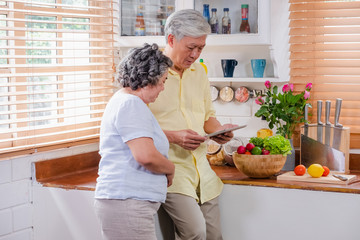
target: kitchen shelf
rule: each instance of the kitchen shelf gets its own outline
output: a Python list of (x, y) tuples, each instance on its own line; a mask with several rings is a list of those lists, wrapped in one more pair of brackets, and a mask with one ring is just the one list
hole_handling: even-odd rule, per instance
[(233, 82), (246, 83), (263, 83), (268, 80), (268, 81), (273, 82), (281, 83), (287, 81), (283, 81), (278, 78), (271, 77), (259, 78), (233, 78), (215, 77), (209, 77), (209, 82), (213, 83), (220, 82), (218, 83), (227, 82)]

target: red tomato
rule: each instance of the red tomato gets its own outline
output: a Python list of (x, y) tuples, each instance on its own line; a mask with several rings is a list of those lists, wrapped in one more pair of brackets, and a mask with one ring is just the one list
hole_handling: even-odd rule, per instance
[(306, 170), (306, 167), (304, 165), (300, 164), (301, 165), (297, 165), (294, 169), (294, 173), (298, 176), (301, 176), (305, 174)]
[(324, 171), (322, 175), (322, 176), (326, 176), (330, 173), (330, 169), (326, 166), (322, 166), (324, 170)]
[(247, 151), (244, 153), (247, 155), (252, 155), (251, 152)]

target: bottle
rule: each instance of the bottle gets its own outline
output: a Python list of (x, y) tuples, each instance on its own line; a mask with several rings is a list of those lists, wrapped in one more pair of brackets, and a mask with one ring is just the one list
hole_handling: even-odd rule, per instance
[(203, 4), (203, 16), (206, 20), (209, 24), (210, 19), (209, 6), (209, 4)]
[(247, 4), (242, 4), (241, 7), (242, 21), (240, 27), (240, 33), (250, 33), (250, 26), (248, 20), (248, 9), (249, 5)]
[(143, 15), (142, 11), (144, 6), (140, 5), (138, 7), (138, 12), (136, 17), (135, 26), (135, 36), (145, 36), (145, 24)]
[(231, 34), (231, 21), (229, 17), (229, 8), (224, 8), (224, 15), (222, 19), (222, 33), (225, 34)]
[(207, 66), (204, 64), (203, 59), (200, 59), (199, 61), (202, 66), (204, 67), (206, 74), (208, 73)]
[(261, 119), (261, 127), (257, 132), (257, 137), (264, 138), (270, 136), (274, 135), (272, 130), (268, 128), (268, 124), (267, 124), (265, 116), (262, 116)]
[(164, 6), (160, 6), (159, 10), (158, 8), (157, 17), (158, 22), (160, 25), (160, 35), (164, 35), (164, 29), (166, 21), (165, 9)]
[(213, 8), (211, 9), (212, 15), (210, 19), (211, 33), (216, 33), (217, 35), (218, 31), (218, 19), (216, 14), (217, 10), (216, 8)]

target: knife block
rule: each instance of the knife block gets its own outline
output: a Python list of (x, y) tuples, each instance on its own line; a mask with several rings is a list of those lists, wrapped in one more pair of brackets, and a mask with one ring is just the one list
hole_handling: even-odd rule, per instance
[[(350, 128), (346, 127), (340, 128), (333, 128), (335, 127), (331, 126), (326, 137), (326, 127), (325, 125), (323, 126), (319, 126), (322, 127), (322, 144), (326, 144), (324, 143), (327, 142), (329, 147), (334, 148), (338, 150), (343, 153), (345, 157), (345, 161), (344, 165), (345, 167), (344, 172), (347, 174), (350, 172), (349, 167), (349, 160), (350, 138)], [(309, 124), (308, 127), (307, 132), (308, 132), (307, 136), (312, 139), (316, 141), (318, 141), (317, 137), (318, 131), (318, 127), (320, 127), (316, 124)], [(305, 126), (301, 126), (301, 130), (300, 153), (300, 164), (302, 158), (304, 149), (301, 146), (305, 130)], [(335, 146), (334, 141), (334, 135), (335, 135), (338, 134), (340, 143), (338, 147)], [(329, 138), (326, 142), (324, 138)], [(318, 162), (313, 162), (313, 163), (317, 163), (322, 164)]]

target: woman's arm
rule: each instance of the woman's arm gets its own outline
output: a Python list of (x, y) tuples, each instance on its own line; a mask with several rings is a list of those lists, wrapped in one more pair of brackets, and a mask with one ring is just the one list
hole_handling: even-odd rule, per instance
[(166, 174), (168, 179), (168, 186), (170, 186), (172, 182), (173, 176), (174, 178), (175, 165), (160, 153), (156, 148), (154, 144), (152, 139), (147, 137), (138, 138), (128, 141), (127, 144), (131, 151), (133, 156), (137, 162), (148, 170), (154, 173), (159, 174)]

